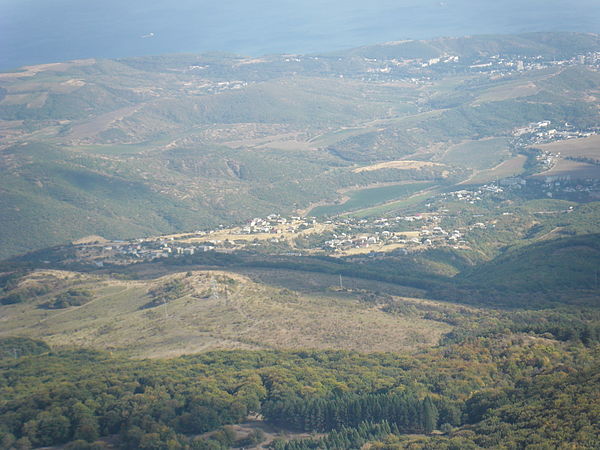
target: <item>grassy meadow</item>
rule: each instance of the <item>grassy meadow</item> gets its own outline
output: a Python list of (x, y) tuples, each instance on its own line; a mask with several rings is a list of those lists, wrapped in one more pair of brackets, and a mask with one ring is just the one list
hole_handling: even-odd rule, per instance
[(403, 184), (369, 188), (347, 192), (348, 199), (341, 203), (336, 205), (322, 206), (312, 209), (308, 214), (312, 216), (329, 216), (338, 215), (368, 208), (380, 204), (385, 203), (408, 196), (432, 186), (432, 183), (412, 183), (408, 184)]
[[(424, 348), (434, 345), (451, 327), (446, 324), (425, 319), (416, 314), (390, 315), (376, 305), (361, 300), (365, 289), (335, 290), (337, 278), (311, 273), (305, 286), (312, 283), (315, 289), (294, 290), (271, 283), (272, 276), (263, 272), (262, 279), (254, 281), (247, 276), (230, 272), (212, 271), (177, 272), (146, 280), (128, 280), (58, 271), (35, 272), (20, 282), (23, 286), (55, 285), (51, 291), (22, 303), (3, 307), (2, 336), (18, 336), (42, 339), (56, 347), (79, 347), (117, 351), (136, 357), (167, 357), (219, 349), (318, 349), (333, 348), (358, 351), (397, 351)], [(45, 309), (43, 305), (52, 297), (73, 287), (89, 290), (93, 294), (91, 300), (83, 305), (54, 310)], [(173, 284), (181, 285), (176, 295), (152, 303), (153, 293)], [(347, 286), (364, 286), (368, 282), (346, 279)], [(403, 303), (405, 297), (394, 297), (396, 302)], [(289, 282), (279, 276), (279, 281), (289, 286)], [(406, 299), (412, 303), (422, 301), (417, 299)]]

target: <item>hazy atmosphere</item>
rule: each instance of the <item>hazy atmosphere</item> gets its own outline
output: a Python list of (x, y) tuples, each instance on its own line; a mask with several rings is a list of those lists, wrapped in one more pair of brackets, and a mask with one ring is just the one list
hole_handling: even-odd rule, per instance
[(563, 31), (600, 32), (600, 2), (592, 0), (563, 1), (559, 0), (445, 0), (358, 1), (354, 0), (302, 1), (254, 0), (200, 1), (182, 0), (175, 2), (162, 0), (150, 1), (134, 0), (127, 2), (112, 0), (104, 1), (56, 0), (51, 2), (40, 0), (2, 0), (0, 4), (0, 69), (6, 70), (24, 65), (93, 57), (108, 58), (184, 52), (222, 51), (248, 55), (322, 52), (399, 39), (428, 39), (436, 37), (494, 33), (517, 33), (529, 31)]
[(600, 449), (600, 0), (249, 0), (0, 0), (0, 450), (62, 449), (67, 450), (357, 450)]

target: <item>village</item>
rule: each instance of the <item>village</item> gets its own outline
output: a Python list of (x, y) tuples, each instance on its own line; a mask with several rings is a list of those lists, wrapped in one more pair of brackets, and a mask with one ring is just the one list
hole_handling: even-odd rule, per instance
[[(566, 198), (570, 196), (597, 194), (600, 190), (600, 180), (574, 180), (534, 179), (515, 176), (474, 187), (469, 186), (436, 194), (425, 202), (422, 211), (390, 217), (361, 218), (350, 215), (330, 217), (307, 217), (295, 216), (285, 217), (278, 214), (271, 214), (266, 217), (249, 219), (245, 224), (228, 228), (222, 225), (213, 229), (129, 240), (109, 240), (100, 239), (74, 243), (76, 262), (101, 267), (105, 265), (125, 265), (163, 259), (189, 257), (199, 258), (204, 252), (233, 253), (240, 250), (285, 255), (325, 255), (335, 257), (380, 256), (393, 251), (397, 256), (437, 248), (470, 249), (469, 236), (474, 230), (484, 230), (495, 227), (493, 216), (472, 213), (462, 209), (460, 205), (480, 205), (485, 210), (489, 205), (499, 204), (516, 195), (523, 198), (538, 198), (543, 197)], [(460, 226), (450, 226), (457, 213), (457, 207), (464, 224)]]
[[(387, 79), (391, 76), (406, 75), (414, 72), (414, 77), (407, 79), (395, 79), (391, 81), (409, 81), (419, 84), (426, 80), (431, 80), (437, 72), (447, 72), (448, 69), (461, 70), (467, 73), (487, 74), (495, 78), (507, 77), (517, 73), (546, 69), (554, 67), (585, 66), (593, 68), (600, 68), (600, 52), (590, 52), (585, 54), (579, 54), (567, 59), (547, 59), (540, 55), (523, 55), (516, 57), (509, 57), (498, 54), (482, 58), (466, 60), (456, 55), (446, 53), (434, 58), (425, 59), (421, 58), (409, 59), (386, 59), (364, 58), (363, 60), (368, 66), (366, 70), (368, 80)], [(422, 69), (429, 69), (428, 73), (424, 74)]]
[(551, 120), (545, 120), (531, 123), (524, 127), (516, 128), (512, 133), (515, 138), (515, 145), (523, 147), (527, 146), (544, 144), (564, 140), (582, 138), (593, 136), (598, 134), (600, 130), (597, 128), (593, 128), (582, 130), (574, 127), (568, 123), (552, 125)]
[[(585, 66), (593, 68), (600, 68), (600, 52), (590, 52), (565, 59), (547, 59), (540, 55), (523, 55), (510, 57), (498, 54), (484, 57), (466, 59), (454, 54), (447, 53), (431, 58), (362, 58), (363, 70), (357, 72), (356, 67), (351, 65), (351, 70), (345, 70), (342, 65), (332, 71), (332, 67), (322, 69), (324, 73), (341, 78), (359, 78), (364, 81), (385, 81), (408, 82), (418, 85), (423, 85), (435, 78), (437, 73), (444, 73), (449, 70), (488, 75), (496, 79), (530, 71), (547, 69), (554, 67)], [(202, 77), (202, 82), (191, 82), (183, 83), (183, 88), (190, 94), (213, 94), (242, 88), (253, 83), (247, 80), (219, 81), (211, 81)], [(233, 64), (234, 69), (244, 65), (263, 63), (282, 63), (296, 66), (304, 62), (322, 63), (327, 62), (327, 57), (300, 55), (282, 55), (279, 60), (261, 59), (242, 60)], [(211, 65), (189, 65), (186, 72), (201, 75), (212, 70)]]
[(487, 227), (482, 223), (476, 223), (467, 228), (446, 230), (440, 226), (442, 216), (432, 213), (421, 213), (390, 218), (362, 219), (343, 217), (320, 219), (313, 217), (283, 217), (277, 214), (252, 219), (242, 226), (230, 228), (221, 227), (209, 230), (200, 230), (190, 233), (141, 238), (130, 240), (96, 240), (74, 243), (77, 261), (101, 267), (106, 264), (125, 265), (140, 262), (197, 255), (207, 252), (231, 253), (242, 250), (267, 251), (289, 255), (303, 255), (320, 254), (340, 257), (344, 256), (363, 255), (395, 251), (403, 254), (441, 246), (468, 247), (465, 235), (471, 229)]

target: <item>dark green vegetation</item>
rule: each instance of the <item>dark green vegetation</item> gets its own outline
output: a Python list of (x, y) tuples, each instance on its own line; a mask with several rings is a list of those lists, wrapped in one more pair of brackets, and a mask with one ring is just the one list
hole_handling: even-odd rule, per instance
[(437, 427), (438, 421), (445, 423), (458, 424), (460, 413), (455, 405), (439, 404), (444, 410), (443, 418), (439, 419), (438, 408), (429, 396), (421, 400), (414, 392), (404, 392), (400, 394), (335, 395), (335, 397), (310, 401), (303, 400), (268, 403), (263, 408), (265, 417), (276, 424), (311, 431), (324, 432), (343, 427), (356, 428), (368, 420), (378, 423), (391, 420), (397, 428), (396, 433), (430, 433)]
[(151, 301), (141, 307), (143, 308), (150, 308), (165, 304), (184, 295), (185, 295), (186, 287), (185, 283), (180, 280), (174, 280), (166, 283), (148, 292), (148, 296), (151, 297)]
[[(91, 235), (125, 238), (210, 227), (223, 223), (240, 223), (252, 217), (277, 212), (288, 214), (321, 202), (334, 203), (344, 190), (371, 187), (375, 184), (418, 181), (449, 186), (514, 155), (503, 144), (514, 128), (542, 120), (584, 128), (599, 125), (594, 94), (600, 85), (597, 71), (572, 63), (574, 56), (598, 50), (598, 37), (593, 35), (536, 33), (528, 35), (450, 39), (361, 48), (336, 55), (290, 57), (277, 55), (258, 59), (221, 55), (147, 57), (113, 61), (82, 61), (35, 68), (0, 75), (0, 174), (0, 229), (0, 257), (5, 257)], [(415, 169), (390, 168), (366, 172), (355, 171), (359, 166), (402, 159), (439, 162), (438, 166)], [(349, 209), (401, 198), (408, 193), (386, 190), (350, 200)], [(516, 60), (529, 59), (542, 67), (521, 72), (514, 70)], [(502, 75), (471, 67), (491, 60)], [(331, 214), (342, 210), (335, 206), (321, 212)], [(432, 59), (458, 58), (430, 64)], [(553, 64), (562, 57), (568, 64)]]
[(391, 435), (392, 431), (397, 432), (397, 427), (391, 426), (386, 420), (380, 423), (361, 422), (358, 427), (351, 428), (343, 426), (339, 430), (333, 430), (330, 434), (323, 438), (319, 439), (298, 439), (287, 442), (280, 440), (273, 441), (272, 448), (276, 450), (289, 450), (319, 448), (359, 448), (370, 441), (377, 439), (386, 438)]
[(80, 306), (86, 303), (91, 299), (92, 295), (89, 291), (81, 289), (70, 289), (65, 291), (51, 299), (50, 301), (40, 306), (48, 309), (62, 309), (67, 308), (73, 306)]
[(49, 351), (50, 347), (42, 341), (25, 338), (2, 338), (0, 341), (0, 353), (3, 358), (11, 358), (9, 357), (17, 358), (21, 356), (41, 354)]
[(529, 292), (539, 290), (581, 289), (596, 290), (600, 288), (598, 276), (598, 269), (600, 265), (600, 235), (594, 234), (540, 242), (506, 252), (488, 263), (482, 264), (462, 275), (464, 279), (482, 286), (515, 291)]
[[(111, 441), (130, 448), (230, 448), (236, 438), (228, 429), (201, 437), (197, 435), (244, 420), (249, 412), (263, 412), (266, 421), (297, 430), (333, 431), (325, 440), (273, 442), (274, 448), (324, 448), (356, 448), (366, 441), (387, 441), (386, 448), (406, 448), (403, 432), (420, 433), (424, 448), (522, 447), (542, 443), (548, 446), (571, 445), (589, 448), (599, 439), (598, 366), (597, 349), (584, 347), (575, 340), (566, 344), (540, 337), (494, 335), (464, 340), (413, 356), (385, 354), (362, 355), (342, 352), (216, 352), (164, 361), (131, 361), (89, 351), (55, 351), (38, 356), (7, 357), (2, 360), (1, 436), (3, 448), (51, 445), (73, 441), (93, 442), (104, 436), (112, 436)], [(440, 428), (445, 431), (444, 437), (425, 437), (430, 431)]]

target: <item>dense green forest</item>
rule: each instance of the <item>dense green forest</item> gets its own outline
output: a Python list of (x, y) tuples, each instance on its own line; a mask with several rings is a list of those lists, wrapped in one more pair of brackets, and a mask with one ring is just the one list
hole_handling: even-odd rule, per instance
[(569, 445), (590, 449), (600, 438), (599, 376), (600, 348), (596, 345), (586, 346), (578, 339), (563, 342), (540, 336), (519, 333), (469, 337), (414, 355), (320, 351), (287, 352), (259, 351), (216, 352), (167, 360), (130, 360), (104, 353), (81, 350), (50, 350), (41, 343), (24, 340), (3, 341), (0, 416), (1, 448), (27, 448), (70, 443), (68, 448), (104, 448), (110, 446), (133, 448), (230, 448), (261, 436), (236, 436), (226, 425), (244, 422), (250, 413), (261, 413), (266, 422), (285, 429), (329, 434), (287, 442), (277, 439), (270, 444), (276, 449), (335, 448), (358, 448), (368, 440), (377, 448), (525, 448), (548, 448)]

